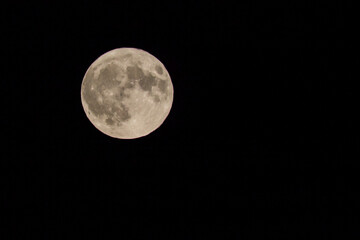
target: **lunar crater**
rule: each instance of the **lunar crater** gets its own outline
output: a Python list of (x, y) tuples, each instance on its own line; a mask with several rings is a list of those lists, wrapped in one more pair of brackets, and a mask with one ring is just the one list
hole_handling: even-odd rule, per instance
[(160, 65), (156, 65), (155, 68), (156, 72), (161, 75), (163, 74), (163, 70), (161, 66)]

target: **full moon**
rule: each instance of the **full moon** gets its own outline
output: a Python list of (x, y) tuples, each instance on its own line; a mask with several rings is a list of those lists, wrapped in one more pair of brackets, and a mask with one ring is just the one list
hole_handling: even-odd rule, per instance
[(134, 48), (117, 48), (102, 55), (93, 62), (86, 72), (81, 85), (81, 102), (87, 117), (94, 126), (103, 133), (111, 137), (122, 139), (132, 139), (145, 136), (157, 129), (164, 122), (170, 111), (172, 104), (174, 91), (170, 76), (165, 67), (158, 59), (149, 53), (143, 50)]

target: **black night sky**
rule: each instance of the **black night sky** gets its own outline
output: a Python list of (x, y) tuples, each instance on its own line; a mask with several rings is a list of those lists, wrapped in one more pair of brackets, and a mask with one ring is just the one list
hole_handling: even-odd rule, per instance
[[(328, 239), (335, 236), (339, 239), (360, 239), (360, 198), (359, 177), (360, 134), (358, 113), (359, 105), (359, 82), (358, 20), (355, 6), (342, 1), (319, 4), (313, 1), (276, 4), (272, 1), (191, 1), (187, 0), (149, 1), (84, 1), (60, 1), (12, 1), (2, 6), (2, 39), (6, 41), (2, 49), (3, 67), (1, 81), (3, 111), (1, 115), (2, 137), (3, 142), (0, 155), (0, 216), (7, 224), (0, 227), (11, 235), (0, 239), (32, 239), (57, 240), (73, 239), (176, 240), (224, 239)], [(89, 65), (103, 53), (118, 47), (133, 47), (143, 49), (154, 55), (166, 66), (174, 84), (174, 100), (171, 112), (161, 127), (146, 137), (132, 140), (118, 140), (102, 134), (88, 120), (81, 105), (80, 90), (82, 79)]]

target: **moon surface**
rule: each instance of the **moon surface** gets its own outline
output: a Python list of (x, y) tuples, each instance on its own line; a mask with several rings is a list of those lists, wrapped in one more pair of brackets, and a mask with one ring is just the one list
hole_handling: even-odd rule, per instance
[(81, 99), (83, 107), (87, 117), (96, 128), (105, 134), (112, 137), (122, 139), (132, 139), (145, 136), (157, 129), (164, 121), (168, 115), (172, 106), (174, 90), (170, 76), (165, 67), (158, 59), (149, 53), (143, 50), (134, 48), (117, 48), (102, 55), (94, 61), (88, 69), (83, 79), (81, 87)]

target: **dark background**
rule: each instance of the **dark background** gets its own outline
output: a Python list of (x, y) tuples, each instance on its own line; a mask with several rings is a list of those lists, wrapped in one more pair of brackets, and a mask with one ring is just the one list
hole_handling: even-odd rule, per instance
[[(358, 24), (356, 6), (342, 1), (321, 4), (311, 1), (277, 4), (271, 1), (244, 1), (239, 3), (223, 1), (173, 1), (74, 1), (68, 4), (61, 1), (46, 1), (39, 3), (21, 1), (5, 4), (1, 9), (3, 44), (2, 55), (1, 99), (3, 110), (1, 116), (2, 133), (1, 162), (1, 217), (7, 222), (0, 229), (10, 231), (10, 236), (2, 239), (147, 239), (328, 239), (335, 236), (344, 239), (360, 239), (359, 212), (359, 96), (357, 84), (359, 77)], [(134, 140), (120, 140), (108, 137), (93, 127), (83, 111), (80, 98), (80, 89), (83, 76), (92, 62), (103, 53), (118, 47), (133, 47), (143, 49), (154, 55), (166, 66), (174, 84), (174, 100), (171, 112), (161, 127), (146, 137)]]

